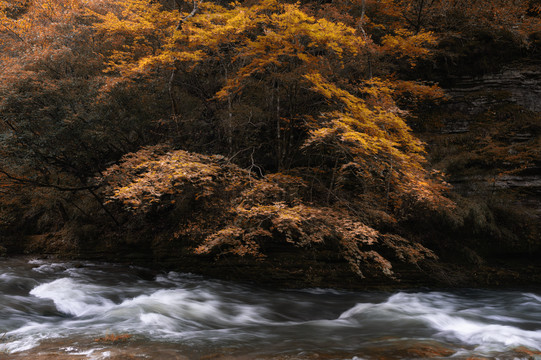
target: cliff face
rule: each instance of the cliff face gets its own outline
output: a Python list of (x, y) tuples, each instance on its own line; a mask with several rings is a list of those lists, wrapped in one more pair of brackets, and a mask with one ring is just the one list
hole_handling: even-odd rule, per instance
[[(495, 228), (499, 226), (498, 222), (514, 221), (515, 216), (522, 219), (521, 228), (513, 230), (513, 224), (507, 226), (508, 233), (494, 234), (493, 237), (514, 238), (508, 246), (504, 246), (498, 251), (503, 253), (513, 251), (534, 253), (541, 248), (540, 232), (541, 214), (541, 64), (523, 62), (506, 67), (498, 73), (474, 77), (455, 78), (452, 86), (447, 89), (448, 101), (427, 116), (427, 126), (423, 136), (429, 145), (429, 149), (434, 165), (447, 173), (455, 191), (466, 198), (501, 210), (501, 216), (493, 219)], [(505, 214), (511, 212), (515, 215)]]
[[(515, 106), (515, 118), (518, 113), (532, 112), (531, 117), (538, 122), (529, 127), (522, 127), (520, 123), (510, 124), (513, 128), (509, 133), (499, 135), (509, 148), (508, 153), (512, 155), (519, 153), (513, 147), (521, 144), (535, 146), (539, 144), (541, 122), (541, 64), (510, 67), (497, 74), (491, 74), (478, 77), (464, 77), (457, 80), (454, 87), (446, 90), (451, 99), (446, 107), (452, 110), (464, 113), (464, 121), (458, 121), (450, 118), (441, 132), (446, 134), (474, 132), (476, 125), (470, 123), (476, 121), (476, 117), (492, 112), (492, 118), (498, 123), (498, 109)], [(488, 183), (485, 189), (491, 191), (512, 189), (527, 192), (533, 195), (529, 200), (532, 204), (537, 205), (537, 212), (541, 211), (541, 159), (538, 148), (537, 157), (529, 159), (528, 164), (524, 158), (518, 169), (509, 173), (491, 174), (479, 174), (479, 176), (461, 176), (455, 173), (451, 181), (460, 192), (474, 191), (484, 186), (478, 183)], [(514, 121), (509, 116), (505, 121)]]
[[(446, 91), (451, 98), (449, 106), (457, 108), (470, 114), (478, 114), (488, 109), (498, 103), (495, 98), (490, 96), (490, 93), (499, 93), (504, 94), (504, 100), (518, 105), (529, 111), (537, 112), (541, 112), (541, 63), (532, 63), (530, 64), (519, 64), (505, 68), (501, 72), (494, 74), (488, 74), (477, 77), (461, 77), (454, 79), (454, 85)], [(476, 101), (468, 101), (471, 96), (478, 93)], [(486, 96), (478, 95), (484, 92)]]

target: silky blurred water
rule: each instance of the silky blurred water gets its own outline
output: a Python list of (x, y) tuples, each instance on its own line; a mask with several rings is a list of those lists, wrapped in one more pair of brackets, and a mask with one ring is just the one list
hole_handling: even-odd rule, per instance
[(48, 344), (48, 350), (58, 345), (58, 352), (96, 359), (108, 358), (110, 351), (104, 351), (109, 345), (94, 340), (113, 334), (131, 336), (123, 346), (132, 346), (144, 358), (153, 358), (153, 349), (170, 349), (190, 359), (219, 354), (247, 358), (285, 358), (290, 359), (323, 356), (328, 359), (414, 358), (467, 358), (472, 357), (541, 359), (541, 317), (541, 294), (532, 292), (471, 290), (447, 292), (352, 292), (318, 289), (296, 290), (271, 290), (172, 272), (155, 275), (143, 269), (93, 263), (63, 263), (23, 259), (0, 259), (0, 359), (30, 354)]

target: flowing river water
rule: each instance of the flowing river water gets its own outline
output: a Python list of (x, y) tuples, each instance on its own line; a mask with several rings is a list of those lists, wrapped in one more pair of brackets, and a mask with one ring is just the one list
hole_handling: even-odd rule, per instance
[(353, 292), (317, 289), (295, 290), (272, 290), (173, 272), (158, 274), (139, 268), (84, 262), (65, 263), (17, 258), (0, 260), (0, 359), (355, 359), (453, 358), (528, 359), (541, 359), (541, 292), (464, 290), (457, 291)]

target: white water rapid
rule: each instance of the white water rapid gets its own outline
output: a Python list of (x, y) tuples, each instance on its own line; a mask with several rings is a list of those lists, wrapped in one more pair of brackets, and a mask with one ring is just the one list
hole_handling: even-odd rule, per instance
[[(200, 359), (211, 356), (215, 359), (361, 359), (442, 358), (465, 359), (475, 357), (498, 359), (541, 359), (541, 294), (532, 292), (471, 290), (444, 292), (419, 291), (390, 293), (378, 292), (347, 292), (317, 289), (299, 290), (271, 290), (170, 272), (156, 275), (145, 269), (90, 263), (59, 263), (22, 259), (0, 259), (0, 359), (38, 359), (45, 354), (57, 354), (59, 358), (114, 359), (120, 350), (134, 358), (159, 359)], [(126, 336), (121, 343), (104, 341), (109, 336)]]

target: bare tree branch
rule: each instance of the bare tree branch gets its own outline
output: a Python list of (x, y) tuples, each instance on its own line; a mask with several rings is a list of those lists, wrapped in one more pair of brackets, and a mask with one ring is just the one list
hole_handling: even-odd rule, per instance
[[(197, 13), (198, 9), (198, 4), (197, 0), (193, 0), (193, 8), (190, 14), (187, 15), (187, 16), (180, 20), (175, 30), (181, 30), (184, 22), (188, 19), (192, 17)], [(181, 10), (180, 5), (178, 1), (176, 1), (179, 6), (179, 13)]]
[(37, 186), (35, 187), (52, 188), (61, 191), (77, 191), (97, 189), (100, 186), (96, 185), (91, 185), (76, 187), (64, 186), (42, 182), (16, 176), (0, 168), (0, 173), (10, 180), (11, 180), (19, 184)]

